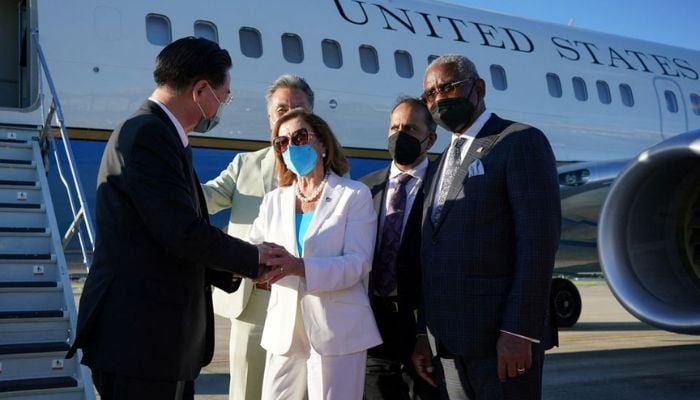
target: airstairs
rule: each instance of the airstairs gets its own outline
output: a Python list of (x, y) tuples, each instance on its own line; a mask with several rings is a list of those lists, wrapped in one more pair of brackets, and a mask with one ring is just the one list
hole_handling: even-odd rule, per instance
[(94, 399), (91, 379), (75, 358), (68, 360), (64, 359), (76, 323), (76, 310), (61, 237), (58, 228), (45, 172), (45, 167), (39, 140), (39, 129), (23, 129), (0, 126), (0, 399)]
[[(84, 263), (88, 266), (93, 244), (92, 225), (65, 128), (60, 104), (35, 32), (32, 36), (37, 58), (41, 65), (44, 81), (50, 91), (48, 99), (41, 92), (41, 104), (51, 104), (42, 124), (34, 126), (0, 124), (0, 399), (35, 400), (95, 400), (95, 393), (89, 370), (78, 363), (82, 353), (71, 359), (64, 358), (74, 338), (77, 315), (72, 285), (63, 248), (75, 237), (79, 239)], [(74, 220), (65, 234), (60, 234), (47, 178), (49, 149), (53, 151), (55, 162), (50, 168), (55, 168), (66, 188)], [(53, 141), (53, 128), (56, 124), (61, 134), (62, 147)], [(69, 164), (65, 175), (61, 169), (64, 164)]]

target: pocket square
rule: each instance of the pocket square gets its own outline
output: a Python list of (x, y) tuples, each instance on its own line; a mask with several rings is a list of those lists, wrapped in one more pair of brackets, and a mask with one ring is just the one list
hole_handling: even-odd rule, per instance
[(477, 159), (470, 164), (468, 170), (468, 175), (470, 178), (476, 176), (483, 175), (484, 173), (484, 168), (482, 163), (481, 160)]

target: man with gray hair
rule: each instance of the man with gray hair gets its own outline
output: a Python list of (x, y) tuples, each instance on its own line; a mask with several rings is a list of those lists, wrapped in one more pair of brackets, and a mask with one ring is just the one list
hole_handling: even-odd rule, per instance
[[(438, 380), (451, 399), (469, 399), (540, 400), (544, 353), (552, 327), (548, 320), (549, 292), (561, 221), (558, 178), (553, 152), (545, 135), (534, 127), (502, 119), (487, 109), (484, 102), (486, 86), (470, 60), (460, 55), (447, 55), (438, 58), (429, 65), (424, 76), (422, 97), (435, 121), (452, 134), (451, 143), (442, 154), (426, 192), (422, 230), (422, 316), (428, 331), (434, 336), (443, 371)], [(419, 333), (413, 360), (417, 373), (434, 384), (431, 351), (423, 328)]]
[[(268, 283), (255, 283), (245, 278), (238, 291), (230, 294), (218, 290), (214, 290), (214, 304), (216, 313), (231, 318), (231, 328), (229, 354), (230, 362), (230, 379), (229, 400), (259, 400), (265, 363), (265, 351), (260, 345), (263, 326), (270, 294), (270, 287)], [(237, 154), (227, 168), (221, 172), (219, 176), (202, 185), (208, 209), (211, 214), (227, 208), (231, 209), (227, 234), (240, 238), (247, 237), (250, 227), (257, 216), (262, 197), (277, 186), (274, 176), (275, 162), (275, 152), (269, 145), (255, 152)], [(313, 111), (314, 93), (304, 79), (293, 75), (285, 74), (276, 79), (267, 89), (266, 96), (268, 122), (271, 131), (278, 118), (291, 109), (300, 107), (309, 112)]]

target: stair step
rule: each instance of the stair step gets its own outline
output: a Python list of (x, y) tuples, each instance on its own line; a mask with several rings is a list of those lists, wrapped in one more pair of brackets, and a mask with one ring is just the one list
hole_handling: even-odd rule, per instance
[(7, 210), (0, 210), (0, 224), (5, 228), (13, 228), (17, 227), (22, 228), (46, 228), (48, 225), (48, 220), (45, 212), (34, 210), (24, 210), (20, 211), (16, 210), (11, 211)]
[(41, 131), (39, 126), (27, 126), (9, 125), (0, 126), (0, 138), (10, 139), (31, 140), (34, 138), (38, 137)]
[(48, 343), (34, 343), (12, 344), (0, 345), (0, 355), (19, 354), (46, 353), (63, 352), (67, 352), (71, 346), (64, 342), (50, 342)]
[(2, 361), (2, 372), (0, 375), (0, 381), (8, 381), (22, 379), (45, 378), (53, 377), (74, 376), (79, 368), (78, 362), (75, 357), (71, 359), (65, 359), (68, 344), (57, 342), (54, 346), (47, 343), (40, 343), (32, 346), (34, 347), (7, 351), (31, 351), (31, 352), (0, 354)]
[[(0, 145), (0, 159), (5, 160), (13, 160), (27, 162), (31, 164), (36, 164), (33, 158), (33, 152), (30, 146), (19, 147), (13, 146), (6, 146)], [(16, 164), (5, 164), (4, 167), (6, 168), (11, 166), (16, 167)]]
[(33, 161), (32, 160), (16, 159), (10, 159), (0, 158), (0, 164), (5, 164), (21, 166), (29, 166), (33, 165)]
[(14, 282), (10, 281), (0, 282), (0, 288), (41, 288), (58, 287), (57, 282), (47, 281), (18, 281)]
[(6, 311), (0, 312), (0, 320), (11, 319), (19, 319), (42, 318), (56, 318), (63, 317), (64, 312), (61, 310), (39, 310), (37, 311)]
[(64, 309), (65, 308), (64, 289), (61, 285), (57, 287), (18, 287), (0, 288), (0, 312), (38, 311)]
[[(47, 254), (40, 254), (36, 255), (37, 257), (17, 257), (13, 254), (4, 254), (0, 253), (0, 266), (5, 266), (10, 264), (15, 265), (23, 264), (42, 265), (45, 263), (56, 263), (56, 256), (53, 254), (45, 255)], [(40, 255), (43, 258), (39, 258)]]
[[(50, 311), (30, 312), (14, 312), (0, 313), (0, 344), (61, 342), (64, 341), (69, 337), (71, 331), (70, 324), (70, 320), (67, 314), (59, 310), (48, 310)], [(4, 314), (10, 318), (3, 318)]]
[(52, 389), (59, 388), (77, 387), (78, 383), (73, 377), (51, 377), (49, 378), (19, 379), (18, 380), (0, 381), (0, 392), (10, 392), (34, 390)]
[(0, 138), (0, 143), (17, 144), (21, 144), (29, 142), (26, 140), (18, 139), (14, 139)]
[(37, 186), (37, 182), (33, 181), (19, 180), (9, 180), (1, 179), (0, 182), (0, 186), (6, 186), (27, 187), (35, 187)]
[(42, 254), (0, 254), (0, 260), (32, 260), (51, 261), (51, 254)]
[(47, 233), (49, 232), (48, 228), (38, 227), (0, 227), (0, 233)]
[(0, 203), (0, 208), (17, 209), (41, 209), (42, 205), (41, 204), (31, 203)]
[[(56, 400), (85, 400), (88, 398), (85, 394), (86, 389), (80, 382), (77, 387), (58, 388), (52, 389), (34, 390), (22, 391), (0, 392), (0, 399), (5, 400)], [(95, 396), (89, 398), (95, 399)]]
[[(0, 186), (0, 203), (7, 204), (13, 204), (17, 205), (26, 204), (42, 204), (44, 199), (40, 185), (36, 184), (37, 185), (23, 186), (4, 185)], [(0, 224), (7, 226), (4, 221), (0, 221)], [(17, 212), (17, 209), (13, 210)]]
[(53, 262), (0, 262), (0, 274), (5, 281), (56, 281), (60, 279), (58, 272), (57, 264)]

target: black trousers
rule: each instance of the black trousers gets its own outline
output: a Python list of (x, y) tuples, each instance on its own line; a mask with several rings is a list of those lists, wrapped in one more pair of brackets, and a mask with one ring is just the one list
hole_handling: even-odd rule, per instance
[[(498, 366), (496, 356), (480, 359), (473, 359), (451, 354), (442, 347), (443, 353), (441, 357), (452, 358), (460, 380), (461, 386), (470, 400), (540, 400), (542, 393), (542, 377), (544, 357), (544, 348), (542, 344), (532, 343), (532, 366), (524, 374), (514, 378), (508, 378), (503, 384), (499, 381), (497, 372)], [(441, 379), (439, 379), (441, 386), (442, 398), (445, 399), (447, 391), (445, 384), (444, 373), (441, 368)]]
[(366, 370), (364, 400), (408, 400), (412, 399), (429, 400), (439, 399), (438, 390), (425, 382), (416, 374), (411, 361), (411, 357), (415, 343), (415, 319), (412, 309), (404, 309), (393, 299), (383, 299), (374, 297), (372, 301), (372, 306), (379, 331), (383, 340), (382, 344), (368, 350), (368, 356)]
[(143, 379), (125, 376), (103, 371), (96, 370), (92, 372), (93, 382), (102, 400), (194, 400), (194, 381), (166, 381)]

